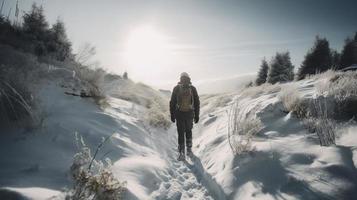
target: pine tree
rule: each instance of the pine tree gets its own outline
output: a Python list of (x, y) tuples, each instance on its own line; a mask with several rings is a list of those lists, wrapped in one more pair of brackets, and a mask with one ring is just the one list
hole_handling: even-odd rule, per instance
[(271, 62), (268, 74), (268, 80), (267, 78), (268, 83), (274, 84), (279, 82), (279, 83), (291, 81), (294, 79), (294, 74), (293, 69), (294, 71), (294, 66), (292, 65), (290, 56), (289, 52), (285, 52), (283, 53), (276, 53)]
[(25, 32), (32, 36), (36, 39), (39, 39), (44, 36), (46, 32), (48, 29), (48, 23), (44, 15), (44, 11), (42, 6), (38, 6), (34, 3), (32, 6), (32, 8), (29, 13), (25, 13), (25, 15), (23, 17), (23, 28)]
[(36, 55), (41, 56), (46, 55), (47, 53), (46, 43), (50, 40), (48, 26), (48, 24), (44, 15), (44, 11), (41, 5), (39, 8), (35, 3), (34, 3), (30, 12), (25, 14), (23, 17), (23, 29), (26, 36), (27, 37), (32, 41), (34, 45), (34, 49), (33, 50)]
[(345, 42), (344, 48), (343, 48), (340, 61), (339, 69), (340, 69), (348, 67), (353, 64), (357, 64), (357, 31), (353, 39), (349, 38), (346, 39)]
[(316, 40), (314, 44), (314, 45), (305, 56), (305, 58), (298, 72), (298, 78), (299, 80), (304, 79), (306, 75), (311, 74), (315, 74), (321, 72), (327, 71), (327, 70), (332, 68), (332, 58), (328, 40), (325, 38), (321, 38), (318, 36), (316, 36)]
[(51, 32), (51, 39), (48, 43), (48, 47), (49, 51), (54, 52), (57, 60), (63, 61), (68, 58), (72, 57), (72, 53), (71, 44), (67, 36), (66, 31), (64, 24), (61, 20), (58, 19), (55, 24), (52, 25)]
[(260, 85), (265, 83), (266, 82), (269, 68), (269, 66), (266, 60), (264, 59), (263, 58), (258, 74), (258, 76), (255, 82), (257, 84), (255, 85)]
[(68, 39), (65, 28), (63, 21), (62, 21), (59, 19), (57, 19), (56, 23), (52, 25), (51, 31), (53, 34), (55, 40), (59, 41), (68, 42)]
[(331, 63), (332, 69), (338, 69), (340, 65), (340, 62), (341, 54), (335, 50), (332, 50), (331, 53)]

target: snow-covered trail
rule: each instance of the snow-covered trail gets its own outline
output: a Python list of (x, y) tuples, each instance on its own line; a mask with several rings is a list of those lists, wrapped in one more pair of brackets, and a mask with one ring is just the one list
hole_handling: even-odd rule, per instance
[[(63, 185), (69, 185), (69, 179), (66, 175), (71, 164), (73, 155), (77, 150), (73, 133), (78, 132), (87, 144), (94, 150), (101, 138), (112, 134), (110, 141), (100, 153), (100, 157), (107, 154), (113, 161), (113, 172), (120, 181), (127, 182), (128, 194), (126, 199), (155, 199), (159, 200), (172, 199), (179, 199), (183, 200), (190, 199), (200, 200), (207, 199), (225, 199), (224, 194), (218, 185), (206, 171), (199, 157), (188, 158), (185, 162), (177, 161), (177, 133), (175, 124), (168, 130), (151, 127), (144, 120), (144, 113), (149, 111), (144, 107), (131, 102), (115, 98), (108, 98), (109, 106), (103, 111), (91, 102), (77, 97), (63, 95), (63, 89), (55, 84), (51, 84), (41, 90), (43, 95), (42, 107), (48, 112), (43, 131), (27, 137), (18, 144), (11, 141), (11, 146), (0, 145), (3, 148), (15, 153), (13, 157), (7, 156), (1, 162), (6, 163), (14, 162), (14, 158), (21, 160), (21, 163), (12, 166), (8, 165), (2, 165), (2, 169), (0, 185), (6, 189), (23, 195), (31, 199), (40, 199), (35, 194), (37, 190), (49, 189), (53, 192), (42, 193), (41, 198), (46, 199), (59, 194)], [(201, 131), (199, 124), (194, 126), (194, 146), (197, 142), (195, 138)], [(57, 157), (60, 152), (62, 159), (57, 163), (53, 162)], [(3, 138), (2, 144), (7, 143), (13, 139)], [(53, 170), (58, 170), (50, 176), (46, 170)], [(47, 183), (53, 181), (60, 182), (53, 186)], [(4, 175), (7, 171), (11, 172), (8, 177)], [(13, 137), (17, 137), (17, 134), (9, 134)], [(24, 154), (29, 159), (23, 159)], [(55, 174), (57, 179), (52, 180)], [(35, 192), (30, 194), (27, 190)], [(33, 164), (27, 160), (33, 160)], [(25, 171), (19, 174), (19, 170)], [(16, 177), (11, 180), (11, 176)]]
[[(169, 145), (164, 145), (169, 148), (165, 149), (167, 157), (166, 158), (169, 164), (169, 168), (163, 181), (160, 185), (158, 190), (153, 192), (151, 196), (153, 200), (154, 199), (162, 200), (171, 199), (176, 200), (183, 199), (181, 200), (190, 199), (210, 200), (215, 199), (225, 199), (224, 194), (218, 185), (214, 182), (209, 174), (205, 170), (202, 165), (200, 160), (197, 156), (193, 155), (192, 157), (186, 157), (186, 161), (177, 161), (177, 138), (176, 127), (172, 126), (170, 130), (168, 131)], [(196, 129), (194, 132), (200, 131)]]
[[(167, 130), (150, 125), (148, 117), (151, 111), (143, 104), (119, 98), (115, 95), (107, 99), (109, 104), (104, 110), (100, 108), (90, 100), (63, 94), (65, 89), (55, 84), (49, 84), (40, 91), (42, 109), (46, 112), (42, 128), (27, 132), (21, 129), (1, 135), (0, 144), (0, 199), (4, 199), (1, 195), (12, 193), (31, 199), (46, 199), (60, 195), (64, 186), (71, 186), (68, 171), (72, 163), (73, 155), (78, 151), (74, 133), (78, 132), (90, 148), (94, 150), (103, 137), (111, 136), (111, 138), (101, 151), (98, 158), (103, 159), (105, 155), (113, 161), (112, 170), (117, 179), (126, 183), (127, 192), (124, 198), (129, 200), (154, 199), (158, 200), (247, 199), (285, 199), (289, 200), (306, 199), (355, 199), (357, 188), (357, 175), (356, 166), (357, 160), (356, 123), (342, 124), (337, 133), (336, 146), (320, 147), (315, 133), (309, 133), (300, 120), (290, 113), (283, 112), (283, 105), (279, 99), (277, 87), (294, 87), (289, 84), (297, 84), (303, 98), (312, 98), (315, 91), (315, 83), (308, 80), (301, 82), (252, 88), (241, 99), (239, 94), (206, 95), (201, 97), (201, 109), (200, 122), (194, 125), (193, 134), (193, 157), (184, 162), (177, 160), (177, 135), (175, 123)], [(262, 123), (264, 128), (252, 140), (253, 151), (249, 154), (237, 155), (233, 154), (227, 139), (229, 113), (232, 103), (239, 101), (246, 108), (241, 112), (248, 113), (252, 111)], [(144, 102), (156, 95), (164, 102), (168, 102), (167, 97), (162, 97), (154, 91), (149, 91), (146, 87), (140, 86), (141, 91), (130, 89), (144, 96), (137, 97)]]

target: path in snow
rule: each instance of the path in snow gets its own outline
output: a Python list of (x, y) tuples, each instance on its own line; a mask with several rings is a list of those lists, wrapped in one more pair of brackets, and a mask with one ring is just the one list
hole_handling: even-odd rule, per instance
[(186, 156), (186, 161), (178, 161), (177, 158), (176, 142), (177, 136), (176, 129), (172, 127), (169, 131), (170, 138), (174, 138), (175, 139), (168, 141), (172, 144), (170, 149), (167, 149), (167, 160), (170, 164), (170, 167), (165, 177), (158, 190), (151, 194), (152, 199), (163, 200), (169, 199), (174, 200), (197, 199), (202, 200), (225, 199), (225, 195), (220, 187), (205, 170), (202, 165), (200, 159), (194, 155), (190, 158)]

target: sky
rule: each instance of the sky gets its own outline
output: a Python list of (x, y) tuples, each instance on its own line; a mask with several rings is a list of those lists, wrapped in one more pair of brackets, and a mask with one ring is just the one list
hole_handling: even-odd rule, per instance
[[(133, 80), (142, 82), (165, 89), (170, 88), (177, 82), (179, 75), (182, 71), (188, 72), (192, 79), (193, 83), (217, 79), (223, 79), (248, 74), (257, 73), (262, 59), (270, 60), (276, 52), (289, 51), (296, 70), (300, 66), (305, 54), (312, 46), (316, 35), (328, 38), (331, 47), (340, 51), (347, 36), (353, 36), (357, 29), (357, 1), (351, 0), (175, 0), (36, 0), (19, 0), (20, 10), (28, 11), (34, 1), (43, 5), (48, 20), (51, 24), (59, 18), (64, 21), (75, 52), (85, 43), (90, 43), (96, 47), (97, 53), (94, 59), (99, 61), (102, 67), (111, 72), (121, 74), (126, 71)], [(16, 0), (6, 0), (3, 12), (7, 13), (11, 6), (14, 10)]]

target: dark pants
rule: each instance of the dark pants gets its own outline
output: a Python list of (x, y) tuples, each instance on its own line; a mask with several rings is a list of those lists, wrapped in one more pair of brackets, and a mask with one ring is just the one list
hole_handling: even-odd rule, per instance
[(176, 121), (178, 136), (178, 146), (179, 152), (184, 152), (185, 150), (185, 139), (186, 141), (186, 146), (187, 148), (191, 148), (192, 146), (192, 138), (193, 118), (193, 113), (191, 112), (182, 112), (178, 111), (176, 114)]

